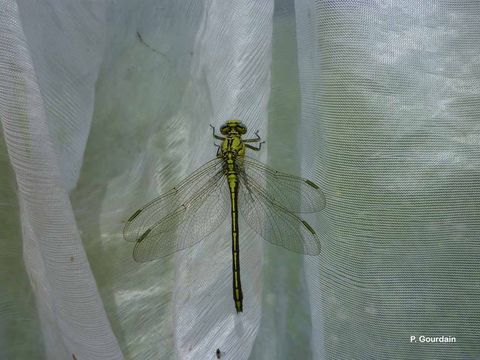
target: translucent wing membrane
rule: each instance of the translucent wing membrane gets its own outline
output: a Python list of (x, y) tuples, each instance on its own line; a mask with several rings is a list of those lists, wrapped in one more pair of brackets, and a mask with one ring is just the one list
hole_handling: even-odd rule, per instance
[(167, 193), (154, 200), (141, 209), (136, 211), (128, 220), (123, 231), (126, 241), (137, 241), (134, 250), (134, 259), (140, 262), (147, 261), (168, 255), (191, 246), (198, 242), (214, 230), (224, 221), (229, 210), (228, 193), (228, 188), (224, 182), (222, 160), (217, 158), (205, 164)]
[(326, 203), (325, 196), (318, 186), (309, 180), (277, 171), (252, 158), (245, 156), (243, 163), (243, 169), (246, 175), (244, 179), (245, 184), (248, 189), (248, 182), (253, 182), (257, 184), (257, 188), (264, 189), (262, 193), (262, 198), (272, 204), (276, 204), (293, 212), (300, 213), (308, 213), (317, 212), (323, 209)]
[(195, 195), (196, 192), (202, 190), (206, 186), (213, 175), (222, 170), (222, 161), (216, 158), (203, 165), (182, 181), (175, 187), (166, 193), (158, 197), (147, 204), (142, 208), (136, 211), (127, 221), (124, 227), (123, 232), (125, 240), (132, 242), (137, 241), (144, 233), (161, 219), (174, 212), (179, 207)]
[[(287, 209), (281, 206), (276, 193), (270, 193), (265, 190), (265, 185), (258, 182), (257, 179), (266, 180), (266, 177), (259, 177), (255, 178), (248, 175), (248, 170), (240, 172), (239, 203), (240, 212), (248, 225), (263, 238), (274, 245), (280, 246), (288, 250), (307, 255), (318, 255), (320, 252), (320, 242), (314, 230), (309, 224)], [(304, 179), (291, 176), (290, 181), (283, 184), (290, 183), (293, 188), (295, 179), (304, 181)], [(323, 194), (321, 193), (315, 197), (324, 200)], [(292, 198), (285, 196), (280, 199), (284, 201)], [(278, 185), (276, 189), (284, 189), (284, 185)], [(316, 198), (312, 195), (309, 199)]]
[[(217, 228), (226, 218), (230, 210), (229, 193), (223, 170), (224, 162), (223, 158), (215, 158), (198, 169), (174, 188), (137, 211), (128, 219), (123, 231), (126, 241), (136, 242), (134, 249), (134, 259), (139, 262), (147, 261), (166, 256), (196, 244)], [(325, 197), (319, 187), (309, 180), (277, 171), (266, 166), (260, 162), (248, 157), (238, 161), (237, 166), (239, 181), (239, 209), (247, 224), (266, 240), (288, 250), (307, 255), (317, 255), (320, 251), (320, 243), (314, 229), (294, 213), (298, 212), (316, 212), (325, 208)]]
[(192, 246), (202, 240), (224, 222), (230, 209), (228, 199), (229, 193), (223, 175), (213, 178), (210, 186), (200, 193), (185, 205), (181, 205), (176, 211), (160, 220), (155, 226), (151, 228), (143, 239), (139, 239), (134, 248), (133, 257), (138, 262), (144, 262), (163, 257)]

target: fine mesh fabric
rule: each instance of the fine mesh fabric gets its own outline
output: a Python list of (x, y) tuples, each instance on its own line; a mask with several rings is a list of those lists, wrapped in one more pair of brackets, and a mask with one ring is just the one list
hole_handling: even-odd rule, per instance
[[(161, 0), (90, 2), (0, 0), (0, 359), (215, 359), (218, 348), (222, 359), (479, 359), (480, 237), (480, 2), (465, 0), (267, 0), (263, 1)], [(322, 247), (318, 256), (304, 256), (268, 244), (240, 218), (240, 254), (244, 313), (236, 314), (232, 296), (232, 272), (229, 218), (197, 245), (156, 261), (137, 263), (132, 259), (133, 243), (123, 240), (122, 228), (134, 211), (164, 193), (216, 155), (209, 123), (217, 128), (230, 118), (241, 119), (252, 138), (256, 129), (266, 142), (259, 153), (249, 150), (248, 155), (284, 172), (307, 178), (321, 187), (326, 196), (326, 208), (319, 213), (300, 214), (317, 233)], [(421, 343), (419, 337), (455, 337), (456, 342)]]

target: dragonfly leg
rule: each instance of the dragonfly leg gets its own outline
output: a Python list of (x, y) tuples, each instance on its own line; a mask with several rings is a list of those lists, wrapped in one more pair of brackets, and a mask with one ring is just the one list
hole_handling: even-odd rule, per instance
[(217, 151), (216, 156), (219, 157), (221, 156), (221, 145), (217, 144), (214, 142), (214, 146), (217, 147)]
[(262, 144), (263, 144), (266, 142), (264, 141), (260, 142), (259, 141), (258, 147), (253, 146), (249, 144), (245, 144), (245, 148), (246, 147), (252, 150), (256, 151), (260, 151), (261, 149)]
[(215, 127), (214, 126), (210, 124), (210, 126), (212, 129), (212, 134), (214, 138), (220, 140), (224, 140), (225, 138), (216, 134), (215, 129)]
[(260, 142), (261, 140), (261, 138), (258, 133), (259, 133), (259, 130), (258, 130), (254, 133), (256, 136), (256, 138), (248, 139), (244, 139), (243, 142)]
[[(258, 133), (259, 133), (258, 129), (255, 133), (256, 137), (257, 138), (245, 139), (242, 141), (244, 142), (246, 147), (250, 149), (255, 151), (259, 151), (261, 149), (261, 145), (265, 143), (265, 141), (261, 141), (261, 138)], [(258, 147), (250, 145), (250, 144), (247, 143), (259, 143), (258, 146)]]

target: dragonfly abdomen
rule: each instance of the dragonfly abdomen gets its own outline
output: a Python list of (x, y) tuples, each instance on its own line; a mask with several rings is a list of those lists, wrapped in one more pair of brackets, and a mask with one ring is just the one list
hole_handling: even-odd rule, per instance
[(238, 177), (235, 168), (234, 160), (231, 158), (226, 160), (227, 166), (226, 176), (227, 178), (229, 188), (231, 204), (231, 221), (232, 243), (232, 259), (233, 281), (233, 296), (237, 313), (243, 311), (243, 296), (241, 284), (240, 273), (239, 239), (238, 212)]

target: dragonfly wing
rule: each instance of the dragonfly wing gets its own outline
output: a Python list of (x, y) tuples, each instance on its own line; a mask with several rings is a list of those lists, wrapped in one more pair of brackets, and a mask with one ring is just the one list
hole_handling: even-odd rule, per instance
[(258, 184), (261, 184), (266, 190), (264, 197), (268, 198), (269, 202), (273, 203), (297, 213), (302, 212), (306, 213), (317, 212), (321, 210), (325, 207), (326, 201), (325, 196), (320, 188), (314, 183), (307, 179), (277, 171), (252, 158), (245, 156), (243, 163), (243, 170), (246, 175), (245, 180), (248, 187), (248, 181), (254, 181)]
[(136, 242), (147, 230), (152, 228), (158, 221), (175, 212), (180, 207), (191, 199), (195, 193), (200, 192), (207, 186), (214, 175), (222, 173), (223, 162), (220, 158), (216, 158), (203, 165), (182, 181), (175, 187), (166, 193), (158, 197), (134, 213), (127, 221), (123, 230), (123, 234), (126, 241), (132, 242)]
[(263, 238), (274, 245), (280, 246), (288, 250), (302, 254), (311, 255), (319, 255), (321, 246), (319, 239), (312, 227), (305, 221), (273, 200), (263, 187), (255, 179), (246, 177), (245, 172), (240, 176), (239, 199), (239, 204), (240, 212), (248, 225)]
[(148, 261), (169, 255), (192, 246), (199, 242), (221, 225), (226, 218), (229, 210), (228, 194), (228, 188), (224, 180), (223, 171), (214, 175), (206, 185), (194, 194), (174, 211), (163, 218), (159, 219), (153, 226), (147, 229), (139, 238), (134, 248), (133, 257), (138, 262), (143, 262)]

